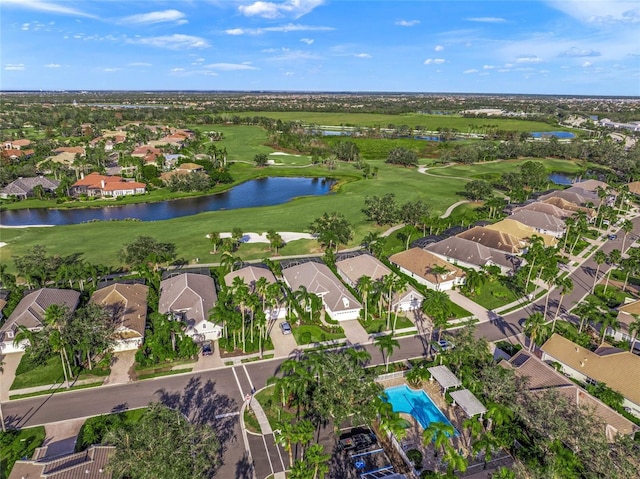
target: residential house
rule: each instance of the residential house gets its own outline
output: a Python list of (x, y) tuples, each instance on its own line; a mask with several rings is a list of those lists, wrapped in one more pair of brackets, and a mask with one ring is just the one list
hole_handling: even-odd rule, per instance
[(75, 147), (59, 147), (53, 150), (55, 154), (66, 153), (70, 153), (74, 155), (75, 156), (76, 155), (85, 156), (86, 152), (84, 147), (81, 147), (77, 146)]
[(46, 193), (54, 193), (59, 186), (60, 182), (56, 180), (52, 180), (43, 176), (34, 177), (20, 178), (10, 183), (0, 190), (0, 198), (7, 198), (11, 197), (23, 200), (24, 199), (34, 196), (34, 188), (41, 185), (45, 192)]
[(551, 235), (557, 238), (562, 237), (566, 229), (566, 225), (564, 221), (558, 217), (539, 212), (525, 210), (521, 210), (509, 216), (509, 218), (520, 222), (535, 229), (538, 233)]
[(3, 354), (22, 351), (29, 342), (25, 340), (15, 345), (14, 340), (21, 326), (33, 331), (41, 330), (44, 326), (45, 317), (45, 313), (48, 308), (53, 305), (57, 305), (68, 308), (70, 312), (74, 312), (78, 305), (80, 297), (80, 293), (76, 291), (68, 289), (46, 288), (42, 288), (26, 294), (18, 304), (12, 313), (3, 324), (0, 328), (0, 353)]
[[(640, 299), (623, 305), (618, 307), (618, 313), (617, 320), (619, 324), (618, 328), (614, 329), (610, 327), (607, 330), (607, 335), (611, 336), (618, 341), (626, 341), (630, 342), (633, 336), (629, 329), (630, 325), (635, 321), (640, 320)], [(640, 330), (637, 334), (633, 345), (635, 350), (640, 350)]]
[(339, 278), (324, 264), (311, 261), (283, 269), (282, 274), (286, 283), (292, 291), (296, 291), (302, 286), (306, 287), (307, 292), (315, 294), (321, 298), (326, 312), (330, 318), (336, 321), (350, 320), (359, 318), (362, 305), (341, 282)]
[(32, 149), (5, 149), (1, 151), (1, 157), (8, 160), (12, 160), (27, 159), (31, 157), (36, 152)]
[(550, 198), (562, 198), (568, 201), (576, 204), (582, 206), (592, 205), (596, 207), (601, 203), (601, 201), (597, 194), (588, 191), (578, 187), (571, 187), (564, 190), (555, 190), (543, 195), (541, 195), (537, 200), (543, 202)]
[(521, 211), (529, 211), (541, 213), (556, 217), (565, 220), (565, 219), (573, 216), (574, 212), (568, 210), (564, 210), (555, 205), (545, 202), (534, 202), (524, 206), (518, 207), (513, 209), (512, 213), (515, 214)]
[(64, 455), (47, 455), (48, 446), (36, 448), (32, 459), (21, 459), (15, 462), (8, 479), (111, 479), (112, 475), (106, 467), (109, 461), (116, 451), (115, 446), (94, 445), (83, 451)]
[(521, 265), (523, 260), (514, 255), (509, 254), (499, 250), (492, 249), (481, 244), (461, 238), (455, 237), (450, 237), (436, 243), (428, 245), (425, 249), (444, 260), (457, 266), (479, 270), (488, 266), (497, 266), (501, 269), (501, 274), (511, 274)]
[(143, 158), (143, 159), (151, 155), (159, 156), (163, 154), (163, 151), (160, 149), (150, 145), (143, 145), (136, 148), (131, 152), (130, 156), (134, 157)]
[(591, 351), (557, 334), (553, 334), (541, 347), (543, 353), (542, 360), (560, 363), (563, 373), (581, 382), (589, 384), (604, 383), (609, 387), (618, 392), (624, 397), (623, 407), (634, 415), (640, 418), (640, 357), (629, 352), (613, 347), (605, 342), (597, 350)]
[(203, 175), (207, 175), (205, 169), (200, 165), (193, 163), (183, 163), (178, 165), (175, 169), (161, 174), (160, 177), (164, 182), (168, 181), (172, 177), (178, 175), (188, 175), (192, 173), (198, 173)]
[(583, 388), (577, 385), (565, 376), (557, 371), (551, 366), (538, 359), (532, 354), (521, 350), (508, 361), (502, 361), (498, 363), (503, 367), (514, 370), (518, 376), (527, 378), (529, 391), (535, 395), (545, 391), (553, 390), (573, 404), (589, 414), (595, 414), (603, 423), (608, 440), (613, 441), (618, 434), (625, 435), (630, 435), (640, 430), (638, 426), (590, 394)]
[(486, 228), (506, 233), (514, 237), (528, 245), (532, 237), (535, 236), (542, 238), (544, 245), (548, 247), (556, 245), (558, 241), (556, 237), (538, 233), (535, 229), (521, 223), (512, 219), (506, 218), (503, 220), (486, 226)]
[(596, 193), (600, 189), (607, 191), (611, 190), (610, 189), (610, 185), (602, 181), (597, 180), (592, 179), (585, 180), (573, 183), (572, 187), (577, 187), (589, 192)]
[[(419, 248), (411, 248), (411, 249), (392, 255), (388, 260), (394, 264), (404, 273), (430, 288), (440, 290), (449, 290), (458, 285), (464, 284), (466, 274), (463, 270), (429, 251)], [(434, 272), (434, 268), (444, 268), (445, 272), (441, 273)]]
[(512, 254), (520, 254), (526, 247), (526, 242), (522, 241), (516, 237), (506, 232), (486, 227), (477, 226), (457, 235), (457, 237), (479, 243), (485, 246)]
[(73, 183), (71, 189), (71, 193), (76, 196), (82, 194), (92, 197), (115, 197), (139, 194), (144, 194), (146, 191), (146, 184), (133, 181), (128, 181), (119, 176), (108, 176), (102, 175), (96, 172), (94, 172)]
[(628, 189), (629, 192), (637, 196), (640, 196), (640, 181), (634, 181), (636, 182), (631, 182), (626, 185)]
[(50, 161), (56, 163), (69, 167), (73, 165), (75, 161), (76, 154), (69, 152), (62, 152), (52, 156), (48, 157), (44, 160), (38, 163), (37, 165), (39, 168), (45, 163)]
[(9, 140), (4, 142), (3, 145), (3, 149), (6, 150), (22, 150), (28, 147), (31, 143), (31, 141), (27, 139), (18, 139), (16, 140)]
[[(265, 278), (268, 285), (277, 283), (275, 276), (268, 268), (252, 265), (250, 265), (235, 271), (233, 271), (224, 276), (224, 281), (227, 286), (232, 287), (235, 277), (240, 277), (249, 288), (252, 293), (256, 293), (256, 284), (261, 278)], [(264, 311), (267, 319), (273, 320), (284, 319), (287, 314), (287, 309), (283, 303), (284, 292), (282, 292), (282, 296), (278, 298), (276, 304), (272, 305), (266, 304)]]
[[(358, 281), (364, 276), (368, 277), (373, 281), (380, 281), (383, 277), (394, 273), (386, 265), (376, 258), (368, 254), (363, 254), (343, 259), (336, 262), (336, 266), (338, 273), (343, 280), (353, 288), (357, 288)], [(392, 307), (393, 311), (409, 311), (419, 309), (424, 298), (423, 295), (416, 291), (412, 286), (408, 285), (404, 291), (395, 293), (393, 298)]]
[(140, 284), (133, 284), (113, 283), (94, 292), (91, 298), (91, 302), (105, 307), (117, 321), (118, 325), (114, 335), (115, 343), (113, 347), (113, 351), (122, 351), (140, 348), (144, 340), (147, 314), (147, 302), (148, 286)]
[(213, 278), (204, 274), (188, 273), (182, 273), (163, 280), (160, 285), (160, 295), (158, 313), (166, 314), (185, 323), (185, 333), (197, 342), (217, 339), (221, 333), (221, 327), (209, 320), (209, 312), (214, 306), (217, 301), (217, 294)]
[(574, 214), (580, 211), (584, 212), (589, 220), (593, 220), (597, 214), (595, 209), (583, 206), (580, 206), (563, 198), (557, 197), (553, 197), (545, 200), (542, 202), (545, 203), (551, 204), (565, 210), (570, 211)]

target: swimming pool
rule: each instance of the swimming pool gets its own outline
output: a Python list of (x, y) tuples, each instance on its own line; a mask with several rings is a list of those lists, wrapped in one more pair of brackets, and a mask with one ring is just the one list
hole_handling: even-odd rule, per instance
[(407, 413), (414, 417), (425, 430), (431, 422), (441, 422), (448, 425), (452, 425), (448, 419), (423, 390), (413, 390), (406, 385), (402, 385), (386, 389), (385, 392), (388, 398), (388, 402), (392, 405), (394, 412), (398, 412)]

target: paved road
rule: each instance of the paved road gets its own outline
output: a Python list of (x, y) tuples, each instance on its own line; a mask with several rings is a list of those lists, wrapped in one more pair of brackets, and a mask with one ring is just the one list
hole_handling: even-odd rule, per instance
[[(484, 337), (490, 341), (494, 341), (518, 335), (522, 332), (524, 320), (535, 312), (543, 312), (546, 299), (544, 296), (522, 309), (512, 313), (501, 316), (496, 315), (489, 322), (478, 325), (477, 336)], [(597, 267), (592, 254), (590, 258), (583, 262), (570, 276), (574, 285), (572, 292), (565, 296), (562, 302), (560, 314), (565, 313), (581, 301), (591, 290), (594, 281), (594, 277)], [(560, 289), (555, 289), (550, 293), (548, 319), (553, 319), (559, 303)], [(600, 249), (608, 254), (614, 249), (621, 249), (624, 231), (618, 230), (618, 240), (605, 242)], [(631, 235), (640, 236), (640, 217), (633, 219), (634, 229), (624, 246), (625, 252), (632, 244)], [(609, 268), (605, 263), (600, 268), (600, 277), (604, 277)]]

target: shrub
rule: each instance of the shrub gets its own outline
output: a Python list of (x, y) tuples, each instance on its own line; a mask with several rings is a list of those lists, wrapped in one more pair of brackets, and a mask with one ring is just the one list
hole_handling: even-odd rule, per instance
[(412, 450), (407, 451), (406, 455), (413, 463), (415, 468), (418, 470), (422, 469), (423, 454), (419, 450), (415, 449), (410, 449)]

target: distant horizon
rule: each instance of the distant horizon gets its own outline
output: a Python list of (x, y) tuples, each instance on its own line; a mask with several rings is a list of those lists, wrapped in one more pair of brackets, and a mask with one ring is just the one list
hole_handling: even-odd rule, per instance
[(434, 0), (257, 0), (166, 2), (159, 0), (136, 2), (120, 0), (0, 0), (0, 50), (3, 91), (218, 91), (393, 92), (460, 94), (622, 97), (640, 97), (640, 4), (626, 0), (460, 0), (456, 1)]

